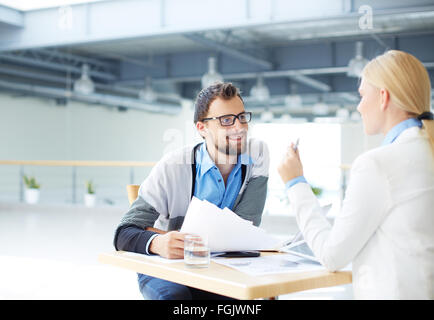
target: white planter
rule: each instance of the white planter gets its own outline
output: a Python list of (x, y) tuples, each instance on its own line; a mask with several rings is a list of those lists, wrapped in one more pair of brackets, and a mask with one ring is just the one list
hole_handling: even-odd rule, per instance
[(25, 192), (25, 202), (30, 204), (34, 204), (38, 203), (39, 199), (39, 195), (40, 193), (39, 189), (26, 189)]
[(85, 194), (84, 198), (84, 202), (86, 207), (94, 207), (96, 203), (96, 195), (94, 194)]

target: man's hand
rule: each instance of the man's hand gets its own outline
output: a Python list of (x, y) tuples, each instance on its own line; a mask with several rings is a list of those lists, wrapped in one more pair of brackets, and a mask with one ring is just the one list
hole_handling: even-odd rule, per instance
[(282, 179), (285, 184), (289, 181), (295, 178), (303, 175), (303, 167), (301, 163), (299, 155), (298, 148), (294, 151), (294, 146), (293, 142), (288, 149), (280, 164), (279, 164), (277, 169)]
[(179, 259), (184, 257), (184, 238), (185, 234), (177, 231), (171, 231), (161, 235), (156, 236), (151, 242), (149, 249), (150, 252), (157, 254), (165, 258), (172, 259)]

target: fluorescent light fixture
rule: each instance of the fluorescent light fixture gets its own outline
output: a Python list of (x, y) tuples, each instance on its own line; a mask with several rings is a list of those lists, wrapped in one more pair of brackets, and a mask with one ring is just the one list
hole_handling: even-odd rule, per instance
[(347, 75), (350, 77), (360, 77), (363, 70), (363, 69), (369, 61), (363, 57), (363, 42), (357, 40), (356, 45), (356, 56), (352, 59), (350, 61), (348, 67)]
[(208, 73), (204, 74), (201, 80), (202, 88), (206, 88), (213, 84), (217, 82), (223, 82), (223, 78), (221, 74), (217, 72), (217, 62), (215, 57), (209, 57), (208, 60)]
[(139, 97), (140, 99), (146, 101), (144, 102), (150, 103), (155, 102), (157, 99), (157, 95), (153, 89), (152, 90), (151, 79), (150, 77), (146, 77), (145, 83), (145, 87), (139, 91)]
[(250, 95), (251, 97), (260, 102), (264, 102), (268, 100), (270, 97), (270, 93), (268, 88), (265, 84), (263, 79), (260, 75), (257, 79), (257, 83), (251, 88)]
[(81, 78), (75, 81), (74, 86), (74, 91), (77, 93), (83, 94), (87, 95), (93, 93), (95, 90), (95, 86), (89, 75), (89, 67), (87, 64), (83, 64), (82, 67), (82, 71)]

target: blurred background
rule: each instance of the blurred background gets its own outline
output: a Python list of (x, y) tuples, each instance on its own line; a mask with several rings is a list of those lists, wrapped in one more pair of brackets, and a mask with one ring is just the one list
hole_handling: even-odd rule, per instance
[[(359, 76), (365, 64), (371, 59), (390, 49), (402, 50), (413, 54), (425, 64), (433, 83), (434, 67), (434, 1), (430, 0), (326, 0), (289, 1), (285, 0), (103, 0), (98, 1), (0, 0), (0, 258), (3, 271), (0, 278), (0, 298), (45, 299), (140, 299), (133, 273), (97, 264), (97, 253), (114, 250), (112, 243), (114, 229), (128, 208), (125, 185), (142, 183), (155, 163), (166, 153), (183, 145), (200, 141), (193, 124), (193, 101), (201, 88), (217, 81), (228, 81), (240, 88), (247, 110), (254, 112), (248, 135), (267, 141), (271, 157), (269, 186), (262, 227), (279, 237), (288, 237), (298, 230), (276, 169), (286, 145), (298, 139), (306, 177), (323, 204), (332, 204), (330, 219), (338, 214), (348, 181), (351, 164), (358, 155), (381, 144), (382, 136), (366, 137), (357, 111)], [(351, 285), (288, 295), (282, 299), (351, 299)]]

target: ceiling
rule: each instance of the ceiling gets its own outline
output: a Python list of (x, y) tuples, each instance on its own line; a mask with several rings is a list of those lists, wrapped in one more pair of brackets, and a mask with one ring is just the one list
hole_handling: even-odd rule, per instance
[(0, 0), (0, 5), (4, 5), (17, 10), (23, 11), (34, 10), (53, 7), (59, 7), (59, 5), (69, 5), (83, 3), (87, 3), (99, 1), (107, 1), (105, 0)]
[[(309, 107), (320, 100), (340, 107), (354, 108), (358, 100), (357, 93), (358, 79), (347, 76), (348, 63), (355, 55), (355, 41), (363, 41), (363, 57), (369, 59), (389, 49), (399, 49), (412, 53), (426, 65), (433, 82), (434, 66), (434, 1), (417, 0), (397, 1), (320, 1), (306, 0), (302, 3), (274, 0), (247, 0), (241, 5), (232, 1), (184, 0), (182, 6), (174, 0), (110, 0), (57, 8), (50, 8), (22, 12), (0, 5), (0, 42), (0, 90), (20, 94), (50, 97), (64, 103), (70, 99), (157, 112), (175, 113), (182, 99), (194, 99), (201, 88), (201, 77), (207, 70), (208, 59), (211, 55), (217, 59), (217, 70), (226, 81), (231, 81), (240, 87), (246, 102), (253, 109), (285, 110), (285, 97), (292, 93), (301, 95), (305, 112), (309, 114)], [(96, 86), (95, 94), (88, 97), (77, 95), (72, 91), (73, 82), (80, 77), (83, 62), (90, 66), (90, 75)], [(272, 96), (263, 103), (248, 96), (256, 81), (259, 75), (263, 78)], [(152, 87), (158, 94), (158, 101), (146, 104), (138, 98), (138, 92), (143, 87), (146, 76), (152, 78)]]

